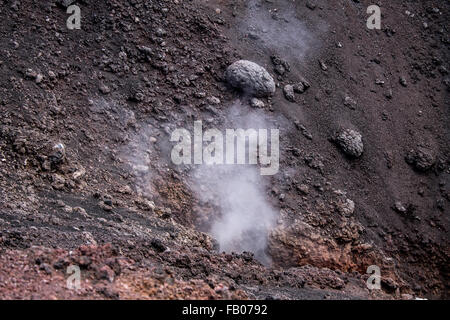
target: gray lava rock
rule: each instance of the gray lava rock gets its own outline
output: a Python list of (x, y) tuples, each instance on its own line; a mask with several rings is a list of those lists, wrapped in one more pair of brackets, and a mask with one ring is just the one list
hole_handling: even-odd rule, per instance
[(300, 82), (299, 82), (293, 86), (293, 88), (296, 93), (300, 93), (300, 94), (305, 92), (310, 86), (308, 82), (302, 82), (304, 81)]
[(295, 101), (294, 86), (292, 85), (286, 85), (283, 90), (285, 97), (288, 101), (293, 102)]
[(343, 150), (343, 152), (352, 157), (360, 157), (363, 152), (363, 146), (362, 137), (360, 133), (354, 130), (346, 129), (339, 134), (335, 139), (335, 141), (339, 147)]
[(357, 105), (357, 103), (353, 98), (349, 96), (345, 96), (344, 99), (343, 103), (344, 105), (345, 106), (353, 110), (355, 110)]
[(423, 147), (418, 147), (417, 149), (411, 150), (408, 153), (405, 158), (406, 162), (411, 165), (416, 169), (420, 171), (427, 171), (432, 168), (436, 161), (435, 157), (431, 151), (431, 150), (427, 149)]
[(275, 92), (275, 83), (272, 77), (264, 68), (253, 62), (245, 60), (240, 60), (235, 62), (228, 67), (225, 74), (226, 79), (230, 85), (245, 92), (259, 97), (270, 96)]
[(250, 105), (254, 108), (264, 108), (265, 106), (264, 102), (259, 99), (255, 98), (252, 98), (250, 101)]
[(99, 86), (99, 90), (102, 94), (106, 94), (105, 95), (110, 93), (111, 91), (111, 89), (107, 86), (105, 84), (101, 83)]
[(407, 209), (405, 207), (400, 201), (396, 201), (394, 205), (394, 210), (400, 213), (406, 213)]
[(280, 64), (278, 65), (276, 65), (274, 69), (275, 72), (280, 75), (284, 75), (286, 72), (286, 70), (284, 66)]
[(64, 144), (60, 143), (58, 143), (52, 147), (52, 152), (49, 156), (49, 159), (53, 167), (54, 166), (61, 164), (64, 160), (66, 156), (66, 150)]
[(288, 62), (284, 60), (279, 57), (274, 55), (274, 56), (271, 57), (273, 65), (275, 66), (274, 71), (281, 76), (282, 76), (286, 73), (291, 71), (290, 66)]
[(311, 87), (310, 83), (305, 79), (302, 76), (300, 80), (297, 84), (294, 85), (294, 91), (297, 93), (304, 93), (307, 89)]
[(403, 87), (407, 87), (407, 81), (405, 77), (403, 76), (401, 76), (399, 80), (400, 83)]
[(297, 93), (301, 94), (305, 92), (310, 86), (309, 82), (302, 78), (298, 83), (285, 85), (283, 90), (285, 97), (288, 101), (295, 102), (295, 94), (293, 93)]

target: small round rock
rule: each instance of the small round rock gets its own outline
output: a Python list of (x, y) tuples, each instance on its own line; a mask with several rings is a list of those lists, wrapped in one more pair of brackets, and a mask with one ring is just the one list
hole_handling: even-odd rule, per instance
[(250, 101), (250, 103), (251, 107), (256, 108), (264, 108), (265, 106), (264, 102), (257, 98), (252, 98)]

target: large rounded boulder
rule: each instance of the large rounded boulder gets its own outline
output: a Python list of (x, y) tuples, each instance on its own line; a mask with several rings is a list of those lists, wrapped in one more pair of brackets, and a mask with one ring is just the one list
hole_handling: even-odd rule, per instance
[(275, 91), (275, 83), (273, 78), (264, 68), (253, 62), (246, 60), (239, 60), (230, 65), (227, 69), (225, 75), (227, 82), (233, 87), (241, 90), (246, 93), (259, 97), (271, 96)]
[(337, 144), (342, 150), (346, 154), (351, 157), (357, 158), (361, 156), (363, 152), (363, 144), (362, 137), (360, 133), (354, 130), (347, 129), (338, 134), (335, 140)]

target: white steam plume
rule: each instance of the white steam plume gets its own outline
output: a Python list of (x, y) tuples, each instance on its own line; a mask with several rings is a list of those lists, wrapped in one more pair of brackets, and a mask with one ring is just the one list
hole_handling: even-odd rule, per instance
[[(268, 232), (275, 226), (278, 213), (267, 200), (266, 191), (269, 177), (260, 176), (259, 166), (249, 165), (201, 165), (195, 169), (191, 178), (192, 188), (199, 199), (218, 208), (220, 215), (212, 223), (210, 233), (219, 242), (220, 250), (227, 252), (241, 252), (245, 251), (254, 253), (256, 258), (264, 264), (270, 264), (270, 258), (266, 253)], [(284, 118), (274, 119), (273, 114), (270, 121), (262, 110), (253, 109), (237, 100), (227, 111), (227, 118), (222, 125), (226, 128), (233, 129), (239, 128), (246, 129), (274, 129), (281, 125), (285, 120)]]
[(266, 264), (270, 264), (270, 259), (265, 251), (267, 244), (267, 234), (275, 225), (277, 213), (266, 200), (265, 193), (265, 184), (256, 167), (246, 166), (209, 166), (203, 165), (195, 173), (194, 178), (198, 187), (198, 196), (204, 201), (211, 202), (220, 208), (220, 216), (213, 223), (210, 231), (212, 235), (219, 243), (221, 251), (230, 252), (252, 252), (259, 261)]

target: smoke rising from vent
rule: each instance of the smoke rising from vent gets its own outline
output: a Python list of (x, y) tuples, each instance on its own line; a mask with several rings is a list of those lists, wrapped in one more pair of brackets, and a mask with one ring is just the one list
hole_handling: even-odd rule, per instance
[[(221, 251), (230, 252), (252, 252), (258, 260), (265, 264), (270, 264), (270, 258), (266, 253), (268, 232), (275, 226), (278, 213), (267, 200), (266, 191), (269, 177), (260, 176), (258, 167), (247, 165), (226, 165), (216, 166), (202, 165), (195, 169), (191, 178), (192, 188), (199, 199), (216, 207), (220, 213), (213, 222), (210, 229), (210, 233), (219, 243)], [(260, 110), (252, 109), (247, 105), (237, 101), (229, 108), (227, 118), (223, 125), (228, 128), (251, 128), (255, 129), (264, 128), (276, 128), (284, 123), (284, 118), (270, 119)]]
[(277, 213), (266, 200), (265, 193), (266, 186), (263, 179), (259, 174), (257, 168), (248, 166), (225, 166), (215, 167), (201, 166), (194, 174), (198, 196), (204, 201), (213, 203), (220, 209), (220, 215), (213, 223), (210, 231), (212, 235), (219, 243), (221, 251), (230, 252), (252, 252), (259, 261), (266, 264), (271, 262), (265, 251), (267, 244), (267, 236), (269, 232), (275, 225)]
[[(186, 185), (200, 202), (199, 210), (204, 213), (208, 211), (206, 207), (215, 209), (208, 231), (219, 243), (220, 251), (231, 252), (252, 252), (259, 261), (265, 264), (270, 264), (270, 258), (266, 253), (268, 232), (275, 226), (278, 213), (267, 200), (266, 191), (270, 176), (261, 176), (259, 167), (255, 165), (210, 165), (204, 164), (193, 166), (179, 167), (185, 178)], [(136, 190), (143, 195), (152, 197), (156, 191), (152, 186), (152, 182), (158, 173), (153, 170), (157, 168), (178, 167), (169, 161), (172, 144), (169, 140), (170, 134), (164, 130), (148, 124), (142, 124), (137, 132), (130, 136), (130, 141), (122, 150), (121, 157), (128, 166), (134, 178)], [(220, 123), (219, 130), (240, 128), (245, 129), (275, 129), (286, 128), (290, 126), (283, 116), (267, 115), (263, 110), (251, 108), (248, 104), (237, 100), (227, 110), (227, 115), (223, 117), (216, 123), (209, 124), (212, 128)], [(158, 137), (157, 142), (151, 142), (154, 137)]]

